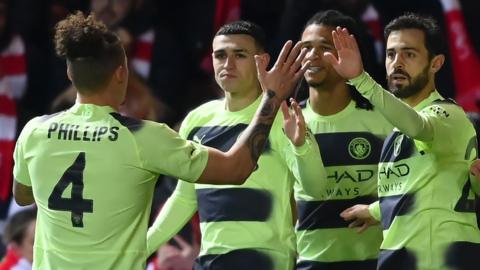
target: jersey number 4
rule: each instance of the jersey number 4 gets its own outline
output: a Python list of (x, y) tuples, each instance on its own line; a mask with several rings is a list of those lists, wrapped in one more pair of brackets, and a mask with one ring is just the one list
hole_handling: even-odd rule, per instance
[[(48, 205), (49, 209), (63, 211), (67, 211), (71, 212), (72, 227), (84, 227), (83, 220), (83, 212), (93, 213), (93, 200), (83, 198), (83, 191), (84, 187), (83, 178), (83, 174), (85, 167), (85, 152), (81, 152), (76, 158), (72, 165), (66, 170), (54, 188), (48, 199)], [(71, 191), (71, 198), (63, 198), (62, 195), (71, 182), (72, 186)]]

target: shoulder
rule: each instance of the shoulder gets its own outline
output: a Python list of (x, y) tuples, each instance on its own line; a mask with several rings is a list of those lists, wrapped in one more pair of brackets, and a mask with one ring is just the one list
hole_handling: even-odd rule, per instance
[(206, 122), (207, 122), (212, 118), (214, 118), (216, 114), (219, 110), (224, 108), (224, 102), (223, 98), (221, 99), (213, 100), (205, 103), (197, 107), (189, 112), (186, 116), (182, 122), (180, 130), (188, 129), (192, 127), (201, 125)]
[(450, 99), (445, 99), (443, 100), (437, 100), (422, 110), (421, 114), (430, 119), (430, 121), (436, 129), (441, 129), (443, 133), (447, 133), (456, 136), (461, 133), (466, 135), (472, 133), (474, 134), (474, 130), (473, 126), (462, 107)]
[(461, 106), (458, 105), (454, 100), (450, 99), (439, 99), (434, 101), (428, 106), (421, 110), (422, 114), (428, 117), (432, 117), (440, 119), (447, 121), (457, 121), (461, 119), (468, 120), (466, 114)]
[(56, 121), (56, 119), (57, 119), (63, 115), (64, 111), (62, 111), (57, 113), (46, 115), (38, 116), (33, 118), (26, 123), (22, 130), (22, 133), (27, 132), (31, 132), (37, 128), (48, 125), (51, 123)]
[(134, 132), (141, 130), (145, 125), (146, 121), (130, 117), (124, 116), (119, 113), (115, 112), (113, 112), (109, 114), (123, 126), (127, 128), (129, 131)]
[(200, 105), (192, 110), (188, 113), (186, 118), (191, 117), (193, 117), (197, 115), (202, 115), (211, 114), (211, 113), (216, 111), (220, 108), (223, 108), (224, 104), (224, 99), (222, 98), (223, 99), (218, 99), (207, 102)]

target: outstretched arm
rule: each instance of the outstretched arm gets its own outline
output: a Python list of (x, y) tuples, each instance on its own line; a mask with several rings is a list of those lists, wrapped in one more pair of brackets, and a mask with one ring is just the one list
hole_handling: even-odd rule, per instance
[(318, 145), (316, 140), (312, 133), (308, 130), (302, 111), (298, 103), (293, 98), (290, 99), (291, 105), (291, 109), (288, 108), (286, 102), (282, 103), (282, 110), (284, 125), (284, 131), (289, 141), (290, 146), (285, 149), (287, 163), (295, 178), (304, 193), (315, 198), (324, 191), (326, 184), (326, 174)]
[(385, 90), (364, 71), (360, 53), (357, 43), (353, 35), (349, 34), (346, 28), (337, 27), (332, 33), (334, 44), (338, 53), (338, 58), (330, 52), (325, 52), (324, 54), (328, 62), (334, 67), (338, 74), (347, 79), (357, 88), (362, 95), (369, 99), (372, 104), (384, 115), (386, 119), (406, 135), (415, 139), (425, 141), (431, 141), (433, 138), (433, 125), (408, 105), (397, 98), (389, 92)]
[(297, 43), (294, 47), (290, 40), (284, 46), (275, 64), (270, 70), (266, 70), (268, 64), (265, 59), (255, 55), (258, 74), (258, 78), (263, 90), (263, 98), (262, 102), (249, 126), (242, 135), (228, 152), (224, 153), (215, 149), (209, 148), (207, 165), (197, 182), (199, 183), (220, 184), (243, 184), (255, 167), (262, 150), (268, 137), (271, 127), (281, 103), (291, 94), (296, 83), (302, 76), (309, 64), (307, 61), (302, 67), (301, 63), (305, 56), (306, 51), (301, 49), (301, 44)]
[(157, 249), (168, 241), (184, 227), (191, 218), (197, 209), (197, 204), (194, 186), (194, 184), (183, 181), (178, 181), (176, 189), (166, 202), (160, 211), (153, 224), (148, 230), (147, 235), (147, 249), (148, 255), (150, 255), (157, 250)]

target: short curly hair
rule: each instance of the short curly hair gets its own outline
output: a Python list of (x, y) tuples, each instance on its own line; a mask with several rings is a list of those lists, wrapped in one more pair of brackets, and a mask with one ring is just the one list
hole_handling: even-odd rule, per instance
[(122, 44), (118, 36), (107, 28), (105, 24), (97, 20), (93, 14), (85, 16), (82, 12), (78, 11), (58, 23), (55, 28), (55, 34), (54, 41), (57, 55), (66, 59), (71, 70), (73, 85), (81, 92), (92, 92), (106, 85), (116, 69), (119, 66), (124, 64), (125, 54)]

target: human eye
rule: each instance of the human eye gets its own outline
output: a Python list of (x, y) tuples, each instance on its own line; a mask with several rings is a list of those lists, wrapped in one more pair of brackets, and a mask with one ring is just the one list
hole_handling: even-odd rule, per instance
[(241, 58), (242, 59), (247, 58), (247, 55), (244, 53), (238, 53), (234, 56), (237, 58)]
[(416, 56), (417, 55), (413, 52), (406, 52), (407, 59), (408, 58), (415, 58)]
[(217, 52), (219, 53), (214, 53), (214, 58), (220, 60), (224, 59), (226, 58), (226, 54), (222, 52)]
[(395, 57), (395, 53), (392, 51), (387, 51), (386, 55), (387, 59), (393, 59)]

